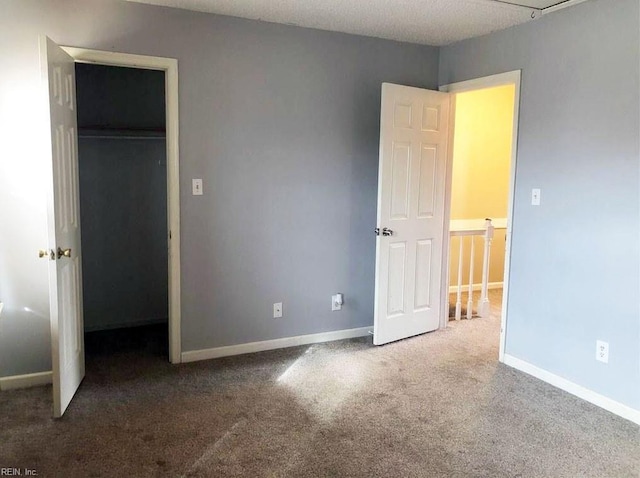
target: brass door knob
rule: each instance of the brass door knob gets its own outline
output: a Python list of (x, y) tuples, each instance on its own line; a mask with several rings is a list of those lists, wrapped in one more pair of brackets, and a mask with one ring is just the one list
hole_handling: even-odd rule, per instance
[(38, 257), (41, 258), (46, 257), (51, 259), (52, 260), (56, 259), (55, 258), (55, 252), (52, 250), (39, 250), (38, 253)]
[(62, 258), (63, 256), (68, 258), (71, 257), (71, 249), (69, 248), (63, 250), (59, 246), (57, 250), (57, 255), (58, 259)]

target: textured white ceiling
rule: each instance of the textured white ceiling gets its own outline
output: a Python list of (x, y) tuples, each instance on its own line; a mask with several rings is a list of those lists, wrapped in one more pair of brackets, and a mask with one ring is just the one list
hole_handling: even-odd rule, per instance
[[(491, 0), (128, 0), (137, 2), (152, 4), (285, 24), (292, 24), (300, 26), (437, 46), (444, 45), (464, 39), (482, 35), (532, 20), (532, 12), (539, 16), (540, 12), (534, 9)], [(505, 2), (522, 3), (544, 7), (563, 2), (565, 0), (505, 0)]]

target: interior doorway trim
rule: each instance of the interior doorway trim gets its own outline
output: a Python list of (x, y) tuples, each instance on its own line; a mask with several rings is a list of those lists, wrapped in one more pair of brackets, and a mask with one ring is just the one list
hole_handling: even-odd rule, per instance
[(169, 359), (171, 363), (181, 363), (181, 291), (180, 258), (180, 212), (179, 179), (179, 143), (178, 88), (178, 64), (176, 59), (141, 55), (112, 52), (73, 47), (62, 47), (77, 63), (90, 63), (94, 64), (165, 71), (166, 138), (167, 168), (167, 210), (169, 255), (168, 266), (169, 316), (168, 320), (169, 344)]
[[(515, 88), (510, 170), (509, 189), (507, 208), (507, 216), (505, 262), (504, 274), (499, 353), (499, 361), (504, 363), (508, 312), (508, 296), (511, 256), (511, 245), (516, 168), (521, 76), (521, 69), (508, 72), (440, 86), (439, 90), (444, 92), (457, 93), (513, 84)], [(446, 207), (450, 208), (452, 183), (453, 141), (453, 120), (450, 129), (450, 142), (445, 201)], [(445, 243), (445, 256), (447, 271), (449, 268), (449, 239)], [(448, 289), (449, 274), (446, 273), (447, 287), (443, 287), (443, 301), (448, 301)], [(447, 318), (444, 313), (441, 328), (446, 327)], [(452, 103), (454, 107), (451, 117), (455, 118), (455, 95)], [(449, 218), (449, 210), (448, 208), (446, 217)]]

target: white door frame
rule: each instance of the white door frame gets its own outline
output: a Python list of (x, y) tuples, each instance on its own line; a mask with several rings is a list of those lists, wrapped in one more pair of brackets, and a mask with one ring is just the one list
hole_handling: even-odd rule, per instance
[(180, 257), (180, 207), (179, 184), (179, 120), (178, 97), (178, 66), (177, 59), (103, 51), (72, 47), (62, 47), (78, 63), (84, 63), (165, 71), (166, 133), (167, 171), (167, 211), (169, 252), (168, 265), (169, 315), (168, 321), (169, 343), (169, 359), (171, 363), (181, 363), (181, 290)]
[[(501, 325), (499, 355), (499, 361), (504, 362), (508, 309), (508, 294), (510, 270), (512, 225), (513, 221), (515, 180), (517, 155), (521, 70), (516, 70), (508, 72), (440, 86), (440, 91), (453, 93), (450, 134), (450, 144), (445, 203), (447, 210), (445, 218), (448, 222), (450, 215), (451, 193), (452, 185), (453, 141), (455, 111), (455, 93), (465, 92), (506, 85), (515, 85), (514, 102), (509, 191), (507, 209), (506, 246), (505, 253), (505, 263), (503, 283), (503, 294), (501, 316)], [(449, 272), (443, 275), (443, 285), (442, 289), (443, 311), (447, 309), (448, 302), (449, 280)], [(444, 244), (444, 257), (449, 271), (449, 239)], [(448, 320), (448, 314), (443, 314), (441, 328), (445, 328)]]

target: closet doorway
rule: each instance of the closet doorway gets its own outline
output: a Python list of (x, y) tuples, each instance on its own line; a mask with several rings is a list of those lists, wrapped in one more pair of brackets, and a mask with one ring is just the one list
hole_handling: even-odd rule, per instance
[(106, 356), (126, 354), (132, 358), (169, 360), (169, 286), (168, 282), (167, 167), (165, 85), (165, 72), (161, 71), (76, 62), (76, 98), (78, 125), (78, 153), (82, 258), (82, 287), (86, 361), (88, 366)]

